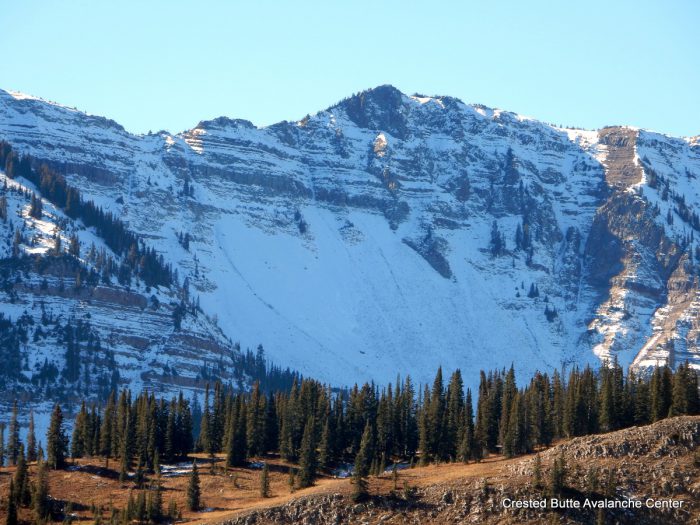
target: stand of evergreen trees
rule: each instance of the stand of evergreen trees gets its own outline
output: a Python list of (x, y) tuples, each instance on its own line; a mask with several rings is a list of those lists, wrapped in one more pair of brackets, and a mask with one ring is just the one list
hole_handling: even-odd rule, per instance
[[(46, 462), (30, 423), (26, 446), (20, 441), (18, 404), (14, 405), (6, 444), (4, 437), (5, 426), (0, 426), (0, 461), (18, 465), (17, 471), (26, 470), (26, 462), (38, 459), (48, 468), (61, 469), (69, 459), (90, 456), (116, 459), (122, 482), (132, 482), (143, 489), (148, 473), (159, 474), (161, 461), (169, 462), (184, 458), (191, 452), (224, 455), (227, 467), (244, 466), (250, 458), (276, 454), (299, 466), (290, 475), (297, 487), (310, 486), (320, 472), (353, 462), (354, 500), (360, 501), (368, 496), (366, 476), (383, 474), (388, 464), (400, 461), (420, 462), (479, 461), (487, 454), (499, 453), (509, 457), (543, 448), (560, 438), (610, 431), (634, 425), (643, 425), (671, 416), (700, 414), (698, 372), (685, 363), (673, 371), (668, 367), (657, 367), (649, 375), (625, 374), (616, 362), (595, 371), (589, 367), (572, 370), (565, 379), (561, 374), (536, 373), (525, 387), (518, 387), (513, 368), (481, 373), (475, 413), (470, 389), (464, 390), (461, 371), (454, 371), (446, 385), (440, 368), (432, 384), (416, 391), (410, 377), (381, 389), (370, 382), (339, 393), (312, 379), (295, 380), (287, 391), (265, 392), (257, 382), (249, 393), (241, 393), (219, 383), (207, 388), (199, 422), (196, 426), (190, 402), (183, 395), (167, 400), (146, 391), (134, 398), (129, 390), (111, 394), (104, 406), (82, 404), (75, 418), (71, 442), (64, 433), (63, 413), (56, 403), (46, 441)], [(129, 516), (163, 516), (161, 497), (150, 492), (147, 500), (134, 500)], [(18, 474), (13, 480), (15, 509), (31, 500), (24, 492), (23, 477)], [(195, 509), (200, 503), (199, 481), (195, 469), (188, 490), (188, 506)], [(261, 491), (267, 493), (264, 476)], [(136, 476), (128, 475), (135, 468)]]
[[(11, 178), (22, 177), (34, 184), (43, 197), (62, 210), (72, 219), (79, 219), (88, 227), (94, 227), (110, 249), (123, 258), (122, 266), (117, 270), (120, 282), (130, 279), (132, 275), (140, 277), (147, 286), (170, 286), (174, 281), (174, 275), (170, 265), (165, 263), (162, 255), (157, 254), (154, 249), (147, 247), (139, 237), (130, 231), (122, 221), (110, 212), (106, 212), (92, 202), (83, 200), (78, 189), (69, 185), (63, 176), (51, 169), (45, 164), (40, 165), (29, 155), (19, 156), (8, 142), (0, 141), (0, 166), (4, 166), (6, 175)], [(31, 211), (33, 216), (41, 216), (41, 200), (37, 205), (35, 196), (32, 201)]]
[[(465, 392), (460, 371), (454, 371), (446, 385), (440, 368), (432, 384), (416, 392), (410, 377), (381, 389), (370, 383), (337, 392), (313, 379), (295, 380), (287, 391), (265, 392), (257, 382), (249, 393), (242, 393), (220, 383), (207, 387), (202, 407), (193, 412), (188, 399), (181, 395), (168, 401), (145, 391), (133, 399), (130, 390), (112, 393), (102, 406), (83, 403), (75, 418), (70, 452), (73, 457), (96, 456), (119, 458), (127, 469), (139, 463), (153, 472), (158, 461), (172, 461), (193, 452), (225, 454), (228, 466), (243, 466), (249, 458), (275, 454), (300, 465), (297, 478), (304, 484), (311, 484), (318, 470), (354, 461), (361, 448), (363, 435), (369, 431), (369, 444), (364, 452), (369, 466), (386, 465), (392, 461), (418, 459), (423, 462), (477, 461), (490, 452), (512, 456), (550, 445), (556, 439), (603, 432), (650, 423), (669, 416), (700, 413), (698, 393), (698, 373), (687, 364), (680, 365), (675, 372), (662, 366), (643, 376), (630, 371), (625, 375), (617, 362), (599, 369), (573, 369), (565, 379), (559, 374), (536, 373), (525, 387), (517, 387), (514, 369), (482, 372), (475, 412), (470, 389)], [(15, 405), (4, 452), (14, 464), (19, 446), (18, 409)], [(51, 451), (51, 440), (47, 439), (47, 450)]]

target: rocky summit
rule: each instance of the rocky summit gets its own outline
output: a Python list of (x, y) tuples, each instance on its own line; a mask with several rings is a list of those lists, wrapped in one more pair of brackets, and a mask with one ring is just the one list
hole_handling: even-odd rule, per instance
[[(170, 291), (112, 291), (89, 303), (59, 290), (58, 280), (1, 294), (2, 311), (38, 316), (42, 294), (50, 296), (53, 315), (94, 315), (93, 326), (115, 321), (117, 328), (103, 328), (101, 344), (127, 356), (135, 378), (160, 383), (184, 355), (183, 369), (174, 384), (222, 365), (225, 346), (239, 341), (243, 348), (262, 344), (271, 360), (335, 385), (370, 379), (384, 382), (409, 373), (419, 381), (428, 381), (436, 366), (477, 370), (514, 365), (521, 374), (613, 359), (641, 368), (685, 362), (700, 368), (698, 280), (700, 245), (694, 237), (700, 230), (700, 138), (678, 138), (623, 126), (589, 130), (566, 128), (444, 96), (407, 95), (388, 85), (354, 95), (302, 120), (258, 127), (249, 122), (221, 117), (180, 133), (132, 134), (113, 121), (19, 93), (0, 91), (0, 139), (59, 173), (87, 199), (117, 216), (176, 271), (179, 283), (203, 312), (192, 326), (195, 333), (170, 335), (158, 324), (172, 317)], [(28, 220), (24, 200), (13, 211), (34, 231), (33, 243), (22, 243), (23, 250), (36, 250), (64, 225), (57, 210), (46, 229)], [(25, 348), (32, 363), (64, 364), (29, 339)], [(98, 241), (90, 228), (75, 228), (82, 247)], [(151, 296), (166, 309), (148, 311)]]

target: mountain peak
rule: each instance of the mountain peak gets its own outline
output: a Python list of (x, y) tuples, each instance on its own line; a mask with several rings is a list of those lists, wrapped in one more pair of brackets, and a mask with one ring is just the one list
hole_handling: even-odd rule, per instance
[(406, 97), (401, 91), (390, 85), (383, 85), (357, 93), (332, 107), (341, 109), (347, 114), (348, 118), (361, 128), (374, 129), (386, 131), (398, 138), (404, 138), (408, 135), (404, 104)]

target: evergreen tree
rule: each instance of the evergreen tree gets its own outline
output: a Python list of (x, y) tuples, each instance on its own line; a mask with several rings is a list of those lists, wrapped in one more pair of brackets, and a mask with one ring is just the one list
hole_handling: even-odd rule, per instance
[(160, 482), (156, 482), (153, 489), (149, 495), (149, 498), (147, 504), (147, 514), (148, 520), (152, 523), (157, 523), (163, 520), (163, 507), (162, 488)]
[(29, 423), (27, 437), (27, 462), (33, 462), (37, 460), (37, 446), (35, 428), (35, 423), (33, 409), (30, 412)]
[(201, 504), (200, 497), (201, 497), (200, 484), (196, 461), (194, 461), (192, 467), (192, 471), (190, 475), (187, 490), (187, 506), (190, 511), (195, 511), (199, 510)]
[(449, 459), (453, 460), (457, 458), (462, 440), (462, 434), (466, 425), (463, 420), (465, 416), (464, 409), (464, 402), (463, 382), (460, 370), (458, 368), (452, 375), (447, 389), (446, 404), (445, 430), (443, 440), (440, 452), (443, 459)]
[(317, 456), (315, 438), (315, 420), (310, 416), (305, 426), (300, 451), (300, 466), (298, 480), (299, 488), (305, 488), (311, 486), (315, 480), (317, 467)]
[(20, 444), (19, 451), (14, 478), (14, 492), (13, 496), (18, 507), (19, 506), (25, 506), (30, 503), (29, 480), (29, 474), (24, 453), (24, 448), (22, 444)]
[(328, 417), (324, 424), (321, 436), (321, 440), (319, 445), (318, 466), (321, 470), (329, 467), (332, 461), (331, 457), (332, 453), (331, 446), (332, 448), (330, 429), (330, 417)]
[(230, 424), (227, 455), (226, 463), (228, 467), (240, 466), (244, 464), (246, 459), (246, 451), (247, 419), (245, 403), (242, 396), (238, 394), (230, 417), (231, 422)]
[(260, 483), (260, 497), (265, 498), (270, 497), (270, 490), (269, 471), (269, 467), (266, 461), (261, 472)]
[(359, 450), (355, 458), (353, 477), (353, 484), (354, 486), (352, 496), (353, 501), (358, 502), (364, 501), (368, 496), (368, 483), (366, 478), (369, 474), (370, 459), (372, 443), (372, 430), (368, 421), (362, 436)]
[(294, 492), (296, 485), (296, 476), (293, 467), (290, 467), (288, 473), (288, 485), (290, 489), (290, 492)]
[(14, 482), (11, 478), (9, 486), (6, 521), (5, 520), (6, 525), (18, 525), (17, 506), (13, 495), (15, 491)]
[(478, 451), (474, 433), (473, 410), (471, 389), (467, 389), (467, 392), (464, 407), (463, 425), (464, 429), (462, 435), (462, 440), (460, 446), (460, 459), (466, 463), (473, 459), (479, 459), (480, 455)]
[(669, 415), (674, 416), (689, 414), (696, 414), (698, 410), (698, 374), (686, 363), (680, 365), (673, 376), (672, 385), (672, 398)]
[(565, 486), (566, 476), (566, 465), (563, 453), (554, 460), (551, 471), (550, 482), (550, 495), (553, 497), (557, 497), (561, 495)]
[(506, 433), (508, 431), (511, 418), (511, 407), (517, 392), (515, 377), (514, 367), (512, 364), (505, 378), (502, 397), (501, 406), (502, 407), (499, 425), (499, 443), (505, 448)]
[(49, 514), (49, 492), (48, 469), (48, 464), (44, 461), (40, 461), (37, 474), (37, 477), (32, 496), (32, 506), (35, 519), (37, 523), (41, 523), (45, 521)]
[(13, 404), (13, 405), (9, 427), (6, 453), (8, 458), (8, 462), (12, 465), (16, 465), (18, 458), (20, 443), (20, 437), (19, 435), (20, 431), (18, 419), (18, 405), (16, 399)]
[(540, 455), (539, 453), (535, 455), (533, 470), (533, 484), (535, 489), (542, 489), (542, 464)]
[(59, 404), (56, 403), (51, 415), (50, 424), (47, 435), (47, 457), (49, 467), (55, 470), (62, 469), (65, 465), (65, 461), (68, 445), (68, 441), (63, 428), (63, 415)]
[(83, 401), (80, 410), (75, 419), (71, 445), (71, 456), (74, 458), (81, 458), (86, 454), (87, 442), (91, 434), (88, 430), (88, 413), (86, 407), (85, 401)]
[(492, 224), (490, 243), (489, 249), (493, 257), (501, 256), (505, 249), (505, 241), (503, 236), (499, 229), (496, 221), (494, 220)]

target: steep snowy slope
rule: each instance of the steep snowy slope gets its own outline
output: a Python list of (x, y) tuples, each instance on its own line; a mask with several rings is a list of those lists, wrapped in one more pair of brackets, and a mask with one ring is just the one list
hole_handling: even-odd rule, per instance
[[(38, 199), (33, 185), (10, 179), (0, 171), (0, 316), (0, 353), (4, 365), (0, 373), (0, 403), (15, 398), (36, 403), (43, 400), (76, 402), (82, 398), (104, 398), (112, 390), (129, 384), (136, 389), (147, 388), (166, 394), (202, 390), (211, 376), (231, 381), (246, 377), (241, 372), (239, 351), (206, 316), (192, 309), (183, 314), (179, 330), (174, 325), (173, 312), (182, 302), (183, 289), (147, 286), (137, 280), (125, 285), (99, 271), (106, 258), (121, 260), (91, 228), (86, 228), (81, 221), (71, 219), (45, 199)], [(39, 212), (35, 206), (37, 199), (42, 205)]]
[[(0, 136), (18, 149), (58, 168), (92, 200), (119, 215), (171, 261), (200, 297), (203, 310), (215, 317), (224, 333), (248, 347), (261, 342), (274, 360), (336, 384), (368, 379), (390, 380), (399, 372), (427, 381), (438, 364), (469, 369), (515, 365), (520, 373), (617, 356), (625, 363), (648, 364), (650, 352), (669, 358), (668, 341), (683, 339), (682, 356), (700, 363), (694, 329), (694, 296), (674, 314), (675, 326), (660, 326), (675, 283), (694, 291), (694, 264), (682, 264), (694, 247), (677, 220), (669, 229), (648, 181), (646, 162), (675, 186), (688, 170), (697, 173), (698, 141), (669, 138), (626, 128), (609, 128), (600, 132), (558, 128), (503, 111), (468, 105), (449, 97), (406, 96), (388, 85), (358, 94), (303, 120), (259, 128), (246, 121), (218, 118), (179, 134), (131, 135), (114, 122), (30, 97), (0, 91)], [(695, 191), (683, 190), (688, 208), (697, 211), (700, 201)]]

